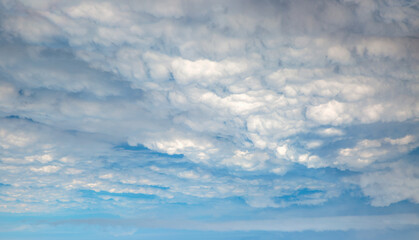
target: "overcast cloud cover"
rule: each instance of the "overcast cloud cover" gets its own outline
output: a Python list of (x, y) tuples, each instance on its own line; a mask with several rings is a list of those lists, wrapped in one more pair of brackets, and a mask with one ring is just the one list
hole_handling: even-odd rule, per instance
[(128, 1), (0, 0), (0, 223), (0, 239), (309, 239), (417, 239), (419, 235), (419, 104), (419, 2), (407, 0), (271, 1)]

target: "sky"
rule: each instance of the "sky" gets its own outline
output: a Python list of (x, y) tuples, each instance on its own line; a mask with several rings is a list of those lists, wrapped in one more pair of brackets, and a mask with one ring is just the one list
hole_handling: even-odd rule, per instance
[(265, 240), (278, 239), (419, 239), (419, 2), (412, 0), (280, 0), (185, 1), (179, 0), (140, 1), (48, 0), (0, 0), (0, 240), (81, 239), (128, 239), (132, 240), (191, 239)]

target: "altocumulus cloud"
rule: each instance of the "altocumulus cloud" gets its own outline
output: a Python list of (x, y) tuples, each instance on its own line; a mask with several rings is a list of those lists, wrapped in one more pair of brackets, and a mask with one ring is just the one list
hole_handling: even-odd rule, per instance
[[(54, 212), (72, 209), (97, 209), (110, 212), (156, 209), (173, 204), (192, 205), (194, 209), (224, 201), (254, 211), (320, 206), (349, 193), (355, 201), (365, 201), (372, 207), (385, 207), (402, 202), (415, 207), (419, 202), (418, 138), (419, 94), (419, 20), (418, 3), (414, 1), (161, 1), (19, 1), (1, 0), (0, 6), (0, 211), (11, 213)], [(246, 230), (287, 231), (320, 230), (377, 229), (398, 225), (418, 225), (417, 215), (395, 215), (401, 221), (390, 221), (390, 215), (368, 217), (349, 216), (304, 219), (285, 224), (280, 220), (261, 219), (228, 221), (225, 226), (219, 223), (192, 223), (188, 230)], [(344, 227), (345, 223), (359, 221), (365, 224)], [(156, 225), (167, 227), (163, 220)], [(379, 226), (376, 219), (386, 223)]]

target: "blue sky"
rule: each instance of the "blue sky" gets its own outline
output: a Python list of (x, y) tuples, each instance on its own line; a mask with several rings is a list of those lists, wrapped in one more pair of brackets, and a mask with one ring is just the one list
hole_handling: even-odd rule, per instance
[(0, 239), (303, 239), (419, 239), (419, 105), (419, 1), (371, 1), (367, 0), (319, 1), (117, 1), (1, 0), (0, 5)]

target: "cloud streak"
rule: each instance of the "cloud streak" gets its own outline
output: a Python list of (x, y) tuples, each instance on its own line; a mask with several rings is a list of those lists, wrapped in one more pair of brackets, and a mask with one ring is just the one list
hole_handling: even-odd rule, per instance
[(264, 220), (242, 221), (214, 222), (204, 222), (184, 220), (170, 221), (165, 221), (149, 219), (144, 220), (134, 219), (117, 220), (101, 219), (78, 219), (49, 223), (54, 225), (71, 224), (86, 224), (106, 226), (119, 226), (143, 228), (161, 228), (187, 230), (214, 231), (280, 231), (287, 232), (312, 230), (310, 231), (339, 231), (375, 229), (397, 229), (409, 227), (414, 227), (419, 225), (419, 217), (414, 214), (398, 215), (361, 216), (344, 216), (313, 218), (295, 218)]

